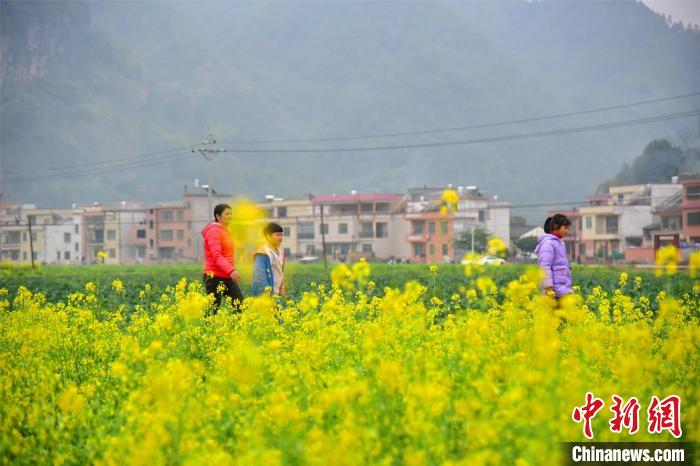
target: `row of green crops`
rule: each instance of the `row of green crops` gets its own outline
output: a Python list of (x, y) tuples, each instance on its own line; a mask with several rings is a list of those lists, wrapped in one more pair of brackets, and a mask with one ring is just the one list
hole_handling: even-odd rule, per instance
[[(11, 302), (20, 286), (44, 294), (50, 303), (67, 299), (71, 293), (83, 291), (86, 283), (91, 282), (96, 286), (98, 299), (114, 299), (111, 293), (114, 280), (119, 279), (125, 288), (119, 302), (127, 307), (143, 301), (142, 292), (147, 284), (151, 290), (149, 295), (156, 298), (184, 277), (189, 282), (202, 280), (201, 264), (181, 264), (118, 266), (97, 265), (89, 266), (45, 266), (36, 270), (4, 264), (0, 268), (0, 288), (6, 288)], [(400, 287), (408, 281), (416, 281), (428, 288), (426, 299), (436, 296), (444, 300), (456, 294), (462, 295), (468, 282), (463, 266), (454, 264), (443, 264), (431, 267), (417, 264), (372, 264), (372, 279), (376, 290)], [(673, 276), (656, 277), (653, 272), (642, 270), (627, 270), (631, 289), (635, 287), (635, 278), (640, 277), (636, 284), (636, 292), (655, 296), (660, 290), (677, 297), (693, 293), (694, 281), (681, 272)], [(330, 285), (330, 274), (326, 273), (322, 264), (291, 264), (286, 267), (286, 287), (289, 298), (298, 298), (314, 284)], [(582, 293), (588, 294), (596, 287), (610, 294), (619, 286), (620, 271), (604, 267), (575, 267), (573, 272), (575, 283)], [(507, 265), (481, 268), (480, 275), (490, 277), (499, 289), (526, 272), (527, 265)], [(241, 270), (241, 287), (245, 296), (250, 296), (250, 268)]]

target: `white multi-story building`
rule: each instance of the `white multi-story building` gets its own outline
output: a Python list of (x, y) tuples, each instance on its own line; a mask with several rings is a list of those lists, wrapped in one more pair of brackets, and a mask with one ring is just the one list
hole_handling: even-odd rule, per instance
[[(435, 255), (430, 253), (431, 248), (430, 223), (440, 221), (448, 223), (443, 229), (451, 242), (475, 228), (482, 228), (490, 232), (492, 236), (500, 237), (507, 245), (510, 237), (510, 204), (499, 200), (497, 196), (489, 196), (481, 193), (476, 186), (462, 187), (436, 188), (432, 187), (412, 188), (408, 190), (407, 216), (414, 224), (414, 234), (416, 227), (421, 227), (423, 223), (428, 222), (428, 236), (413, 235), (408, 238), (414, 243), (413, 261), (420, 261), (422, 256), (428, 262), (439, 260), (455, 259), (454, 255), (463, 252), (453, 250), (450, 244), (446, 249), (445, 244), (433, 245), (441, 247), (443, 251), (447, 250), (450, 255), (437, 252), (437, 247), (433, 247), (436, 251)], [(431, 213), (439, 203), (445, 189), (453, 189), (457, 192), (459, 200), (456, 211), (451, 213), (442, 220)], [(437, 231), (431, 234), (438, 235)]]
[(55, 211), (58, 215), (55, 223), (43, 225), (44, 234), (43, 237), (44, 241), (42, 262), (49, 264), (62, 264), (81, 263), (82, 259), (82, 247), (81, 234), (82, 212), (78, 209), (73, 210), (65, 210)]
[(350, 194), (316, 196), (309, 199), (297, 200), (285, 200), (271, 196), (261, 206), (270, 212), (270, 220), (277, 222), (284, 228), (285, 238), (282, 245), (288, 258), (295, 259), (322, 257), (325, 242), (325, 250), (327, 258), (338, 261), (352, 260), (362, 257), (384, 260), (393, 259), (408, 259), (410, 255), (410, 246), (404, 238), (409, 233), (410, 225), (403, 217), (405, 209), (405, 196), (394, 194), (359, 194), (354, 192)]
[(682, 189), (681, 184), (646, 184), (610, 187), (608, 193), (589, 196), (590, 205), (579, 208), (582, 221), (581, 233), (582, 257), (590, 259), (622, 259), (631, 248), (642, 248), (644, 240), (644, 231), (653, 221), (653, 213), (671, 198), (678, 195)]

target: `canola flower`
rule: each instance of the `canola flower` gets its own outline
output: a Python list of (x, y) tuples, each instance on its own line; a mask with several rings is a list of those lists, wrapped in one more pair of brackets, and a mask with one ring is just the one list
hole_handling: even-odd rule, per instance
[(441, 215), (445, 216), (449, 213), (457, 211), (458, 207), (459, 198), (459, 194), (455, 190), (451, 189), (445, 189), (442, 194), (439, 202)]
[(263, 240), (262, 231), (264, 221), (269, 215), (255, 203), (248, 199), (242, 197), (233, 200), (230, 205), (232, 209), (232, 218), (229, 226), (229, 230), (235, 244), (236, 250), (236, 264), (245, 267), (250, 267), (252, 260), (252, 252), (259, 247)]
[(655, 263), (658, 268), (656, 270), (656, 275), (660, 276), (664, 274), (672, 275), (676, 273), (678, 263), (681, 259), (680, 253), (676, 247), (671, 244), (662, 247), (657, 251), (656, 256)]
[[(372, 271), (368, 263), (334, 269), (334, 287), (311, 286), (298, 301), (288, 300), (284, 309), (268, 296), (246, 300), (241, 314), (206, 315), (207, 300), (199, 283), (179, 282), (149, 305), (120, 321), (117, 309), (99, 310), (78, 294), (66, 301), (50, 302), (42, 295), (21, 287), (10, 306), (0, 308), (0, 462), (15, 464), (303, 464), (523, 465), (561, 462), (560, 442), (582, 440), (581, 426), (571, 421), (571, 408), (581, 405), (586, 391), (608, 401), (613, 394), (645, 400), (675, 394), (683, 400), (684, 441), (698, 441), (699, 310), (697, 296), (646, 295), (623, 286), (610, 293), (599, 287), (554, 306), (554, 301), (540, 294), (536, 267), (499, 289), (493, 280), (475, 269), (460, 294), (423, 299), (429, 289), (417, 282), (367, 293)], [(635, 436), (610, 432), (603, 412), (592, 421), (596, 441), (673, 441), (670, 433), (651, 434), (643, 428)], [(117, 301), (124, 293), (115, 288), (112, 293)], [(439, 281), (440, 269), (430, 271)]]
[(489, 254), (494, 256), (505, 257), (507, 253), (507, 249), (505, 244), (501, 238), (497, 237), (493, 237), (488, 240), (487, 249)]

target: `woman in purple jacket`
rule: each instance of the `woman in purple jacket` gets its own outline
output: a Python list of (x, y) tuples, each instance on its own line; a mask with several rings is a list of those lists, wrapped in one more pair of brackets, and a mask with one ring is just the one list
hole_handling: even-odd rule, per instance
[(568, 234), (568, 229), (571, 223), (569, 219), (563, 214), (557, 214), (552, 217), (548, 217), (544, 225), (545, 234), (538, 238), (538, 244), (535, 250), (538, 257), (539, 265), (544, 275), (541, 285), (544, 293), (553, 293), (556, 298), (572, 293), (572, 276), (565, 244), (563, 240)]

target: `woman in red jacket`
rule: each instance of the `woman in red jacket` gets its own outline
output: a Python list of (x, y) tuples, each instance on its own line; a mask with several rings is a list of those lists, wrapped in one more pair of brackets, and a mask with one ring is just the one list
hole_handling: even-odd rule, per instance
[(235, 268), (234, 259), (235, 246), (228, 229), (230, 223), (232, 219), (232, 208), (226, 204), (218, 204), (214, 210), (215, 221), (205, 227), (202, 233), (204, 240), (204, 250), (205, 262), (203, 270), (206, 293), (215, 295), (214, 306), (214, 314), (218, 309), (222, 296), (230, 297), (232, 306), (235, 312), (239, 312), (243, 296), (238, 283), (240, 278), (239, 273)]

